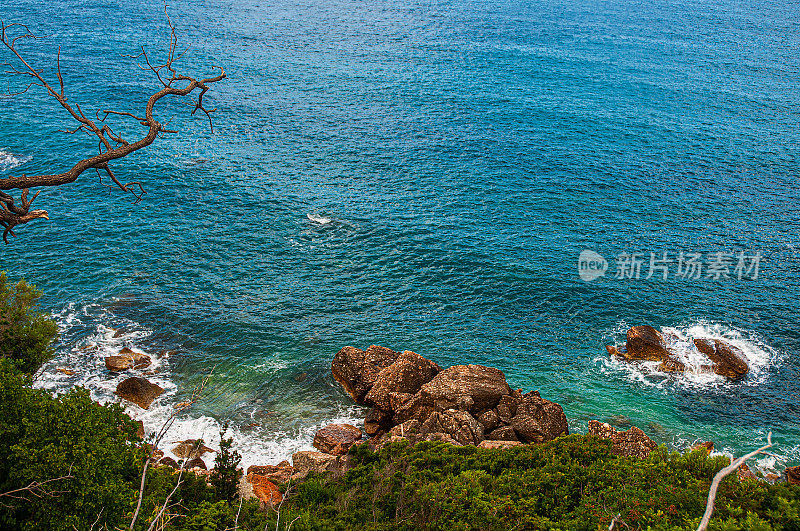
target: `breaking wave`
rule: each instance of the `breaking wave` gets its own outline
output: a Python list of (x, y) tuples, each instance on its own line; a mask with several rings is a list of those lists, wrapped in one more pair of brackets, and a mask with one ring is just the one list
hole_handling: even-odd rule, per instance
[(32, 157), (23, 155), (16, 154), (2, 150), (0, 150), (0, 171), (7, 171), (30, 161)]

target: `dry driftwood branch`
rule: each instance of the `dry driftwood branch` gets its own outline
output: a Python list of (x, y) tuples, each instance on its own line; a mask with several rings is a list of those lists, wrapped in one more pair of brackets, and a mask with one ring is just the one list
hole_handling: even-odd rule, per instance
[[(170, 40), (166, 59), (161, 62), (152, 58), (143, 45), (140, 53), (131, 57), (147, 64), (141, 68), (152, 71), (162, 87), (150, 96), (145, 105), (143, 114), (111, 109), (94, 112), (96, 120), (90, 119), (77, 103), (69, 104), (61, 68), (59, 47), (54, 75), (58, 84), (51, 83), (45, 76), (44, 70), (35, 68), (17, 47), (18, 40), (39, 39), (26, 25), (17, 23), (7, 24), (0, 21), (0, 41), (10, 54), (14, 63), (5, 63), (7, 75), (28, 81), (24, 89), (6, 96), (24, 94), (33, 86), (41, 87), (66, 111), (77, 124), (74, 129), (63, 131), (69, 134), (84, 133), (98, 141), (98, 153), (84, 158), (65, 171), (58, 173), (38, 175), (22, 175), (0, 178), (0, 226), (4, 228), (3, 239), (8, 244), (8, 235), (15, 236), (13, 228), (36, 219), (50, 219), (46, 210), (31, 210), (31, 204), (38, 194), (27, 200), (29, 188), (59, 186), (75, 182), (86, 170), (104, 171), (115, 185), (124, 192), (132, 194), (137, 204), (144, 196), (144, 189), (139, 182), (121, 183), (110, 168), (109, 163), (150, 145), (159, 137), (169, 133), (178, 133), (176, 129), (168, 129), (154, 117), (154, 107), (164, 97), (182, 98), (195, 93), (196, 97), (189, 105), (193, 116), (198, 110), (207, 117), (213, 130), (211, 115), (215, 110), (206, 108), (203, 99), (210, 85), (226, 78), (224, 68), (213, 66), (219, 73), (209, 77), (198, 79), (179, 73), (174, 63), (184, 55), (177, 52), (178, 42), (174, 25), (164, 7), (170, 30)], [(132, 120), (145, 129), (137, 138), (127, 140), (105, 122), (109, 115)], [(5, 191), (16, 189), (22, 190), (19, 203)]]
[(705, 531), (710, 521), (714, 508), (714, 504), (717, 490), (722, 479), (734, 471), (748, 459), (762, 453), (773, 445), (771, 440), (772, 432), (769, 432), (767, 438), (767, 444), (760, 448), (735, 460), (728, 466), (719, 471), (713, 478), (709, 492), (708, 499), (704, 515), (696, 531)]
[[(132, 530), (138, 518), (143, 500), (147, 472), (159, 445), (179, 414), (190, 410), (193, 405), (201, 399), (202, 394), (210, 379), (216, 367), (214, 367), (193, 390), (189, 400), (177, 404), (171, 414), (162, 425), (154, 439), (150, 451), (143, 467), (140, 482), (140, 487), (137, 504), (129, 527)], [(188, 460), (184, 460), (181, 466), (181, 475), (183, 470), (183, 464)], [(198, 448), (193, 448), (191, 453), (195, 452)], [(178, 484), (180, 484), (181, 478), (179, 477)], [(196, 440), (195, 445), (199, 445)], [(199, 440), (201, 444), (203, 440)], [(167, 503), (171, 495), (167, 499)]]

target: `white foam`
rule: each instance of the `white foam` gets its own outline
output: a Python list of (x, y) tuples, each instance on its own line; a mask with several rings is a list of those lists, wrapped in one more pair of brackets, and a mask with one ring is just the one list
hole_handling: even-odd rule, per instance
[(0, 171), (6, 171), (12, 169), (25, 163), (31, 160), (32, 157), (23, 155), (16, 154), (2, 150), (0, 150)]
[(332, 222), (332, 218), (322, 216), (314, 214), (308, 213), (306, 216), (308, 220), (321, 225), (325, 225)]
[[(607, 355), (599, 357), (595, 360), (603, 373), (624, 373), (628, 379), (650, 386), (662, 388), (668, 385), (677, 385), (687, 388), (703, 388), (742, 385), (754, 386), (764, 384), (770, 373), (770, 369), (779, 363), (781, 355), (773, 348), (764, 342), (755, 332), (742, 330), (719, 323), (699, 321), (683, 327), (662, 327), (661, 332), (670, 351), (676, 359), (686, 366), (686, 371), (672, 373), (659, 371), (659, 361), (628, 361)], [(709, 367), (712, 363), (706, 356), (699, 352), (692, 339), (717, 339), (722, 340), (740, 349), (745, 356), (750, 369), (747, 375), (740, 381), (732, 381), (713, 372)], [(624, 334), (631, 327), (622, 321), (609, 335), (611, 341), (616, 341), (620, 344), (624, 343)]]
[[(53, 314), (65, 343), (59, 345), (54, 359), (45, 365), (34, 383), (35, 387), (57, 392), (65, 392), (77, 385), (88, 389), (92, 398), (101, 403), (119, 402), (133, 419), (142, 421), (147, 436), (158, 432), (175, 411), (175, 405), (185, 398), (171, 379), (170, 361), (168, 356), (159, 356), (140, 347), (153, 332), (132, 321), (116, 317), (99, 305), (91, 304), (80, 306), (70, 303), (61, 311)], [(291, 459), (291, 455), (297, 451), (313, 449), (312, 444), (315, 433), (322, 427), (330, 423), (359, 424), (364, 415), (360, 407), (343, 407), (331, 417), (300, 427), (286, 427), (276, 430), (259, 426), (245, 427), (231, 426), (226, 436), (234, 438), (233, 448), (242, 454), (242, 466), (272, 464)], [(172, 450), (177, 443), (189, 439), (203, 439), (207, 446), (216, 450), (219, 446), (221, 424), (217, 419), (188, 410), (177, 415), (158, 447), (176, 461)], [(142, 376), (166, 390), (147, 410), (127, 401), (121, 401), (114, 393), (117, 383), (131, 376)], [(151, 356), (152, 364), (145, 369), (132, 369), (116, 374), (105, 369), (105, 357), (117, 354), (124, 347)], [(290, 363), (277, 353), (251, 368), (258, 371), (273, 372), (288, 367)], [(215, 453), (208, 453), (201, 457), (209, 468), (213, 466)], [(57, 369), (68, 369), (75, 374), (66, 374)], [(103, 323), (113, 322), (116, 329)]]

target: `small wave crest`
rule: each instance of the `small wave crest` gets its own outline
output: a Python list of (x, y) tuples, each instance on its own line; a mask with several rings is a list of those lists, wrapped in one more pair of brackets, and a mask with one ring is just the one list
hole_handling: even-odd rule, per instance
[[(604, 373), (623, 373), (629, 379), (643, 384), (662, 388), (667, 385), (676, 384), (686, 388), (698, 389), (739, 385), (759, 385), (765, 382), (769, 374), (769, 369), (777, 364), (780, 358), (779, 353), (765, 342), (753, 331), (745, 331), (719, 323), (713, 323), (706, 321), (700, 321), (681, 327), (662, 327), (661, 332), (669, 350), (676, 360), (684, 364), (687, 370), (681, 372), (670, 373), (659, 370), (660, 361), (638, 361), (630, 362), (610, 356), (601, 356), (596, 359)], [(740, 349), (745, 356), (750, 369), (746, 377), (741, 382), (733, 382), (709, 369), (710, 360), (696, 349), (693, 339), (717, 339), (722, 340)], [(618, 345), (625, 344), (625, 335), (630, 326), (622, 321), (606, 338)]]
[(314, 223), (321, 225), (326, 225), (332, 223), (332, 218), (319, 215), (315, 214), (307, 213), (306, 216), (308, 220)]
[(2, 150), (0, 150), (0, 171), (7, 171), (30, 161), (32, 157), (13, 153)]

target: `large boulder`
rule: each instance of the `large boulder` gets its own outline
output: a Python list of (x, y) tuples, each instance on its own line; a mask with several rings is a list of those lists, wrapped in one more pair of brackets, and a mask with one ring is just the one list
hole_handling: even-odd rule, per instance
[(124, 380), (118, 384), (115, 393), (122, 398), (132, 402), (144, 409), (148, 409), (152, 402), (161, 395), (165, 391), (161, 387), (148, 381), (144, 378), (138, 377), (132, 377)]
[(452, 409), (442, 412), (434, 412), (423, 422), (419, 428), (419, 437), (426, 440), (430, 440), (429, 437), (435, 434), (444, 434), (457, 443), (461, 445), (478, 445), (484, 438), (484, 431), (482, 425), (466, 411)]
[(743, 352), (739, 349), (723, 341), (716, 339), (694, 339), (694, 343), (698, 350), (709, 358), (715, 364), (711, 367), (716, 373), (729, 378), (734, 379), (742, 377), (750, 370)]
[(145, 368), (151, 364), (151, 358), (144, 354), (135, 352), (129, 348), (125, 347), (116, 355), (110, 356), (105, 358), (105, 365), (107, 369), (113, 372), (119, 372), (134, 368)]
[(617, 353), (628, 360), (639, 360), (662, 361), (670, 357), (662, 334), (651, 326), (647, 325), (631, 327), (627, 332), (626, 351), (617, 350)]
[[(431, 381), (442, 370), (437, 364), (411, 351), (403, 351), (394, 362), (380, 370), (370, 390), (365, 396), (364, 401), (368, 404), (373, 405), (384, 410), (391, 410), (393, 405), (390, 395), (394, 393), (406, 393), (412, 395), (417, 393), (423, 385)], [(398, 400), (395, 396), (395, 405), (403, 402), (403, 396)]]
[(538, 443), (550, 441), (561, 435), (568, 434), (567, 420), (562, 408), (558, 404), (541, 398), (538, 392), (534, 391), (525, 395), (518, 405), (516, 413), (511, 419), (511, 425), (521, 441), (532, 443)]
[(364, 399), (374, 384), (380, 371), (393, 363), (400, 354), (387, 348), (373, 345), (365, 351), (349, 346), (342, 348), (336, 355), (332, 363), (332, 373), (334, 377), (343, 387), (348, 394), (359, 404), (365, 404)]
[(350, 461), (348, 455), (337, 456), (315, 451), (301, 451), (293, 454), (292, 459), (293, 465), (295, 472), (292, 479), (297, 479), (305, 477), (309, 472), (322, 473), (332, 473), (336, 475), (342, 475), (350, 466)]
[(354, 426), (347, 424), (331, 424), (319, 430), (314, 437), (313, 446), (322, 452), (327, 454), (338, 455), (346, 454), (351, 446), (362, 439), (362, 433), (360, 429)]
[(503, 372), (497, 369), (478, 365), (456, 365), (449, 368), (439, 373), (429, 382), (422, 386), (421, 391), (422, 397), (432, 401), (437, 409), (444, 409), (448, 407), (469, 411), (474, 413), (487, 410), (495, 407), (504, 395), (508, 395), (511, 391), (507, 383)]
[(616, 430), (607, 423), (601, 423), (592, 419), (588, 423), (588, 433), (605, 439), (609, 439), (613, 442), (612, 453), (616, 455), (622, 456), (644, 458), (648, 456), (652, 450), (657, 448), (656, 443), (649, 438), (642, 430), (635, 426), (626, 431), (622, 432)]

